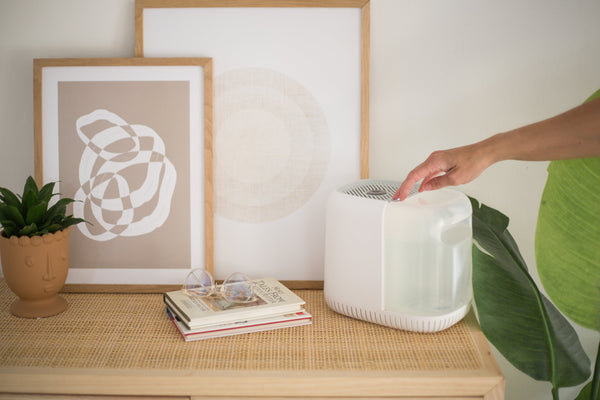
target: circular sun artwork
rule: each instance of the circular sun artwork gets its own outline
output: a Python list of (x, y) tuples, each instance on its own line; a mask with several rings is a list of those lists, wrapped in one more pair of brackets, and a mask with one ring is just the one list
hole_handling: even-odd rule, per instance
[(290, 214), (304, 205), (318, 189), (326, 173), (330, 157), (330, 140), (328, 127), (324, 112), (311, 93), (302, 85), (288, 76), (272, 70), (255, 68), (246, 68), (226, 72), (216, 78), (214, 87), (215, 115), (215, 169), (215, 212), (222, 217), (241, 222), (256, 223), (275, 220)]

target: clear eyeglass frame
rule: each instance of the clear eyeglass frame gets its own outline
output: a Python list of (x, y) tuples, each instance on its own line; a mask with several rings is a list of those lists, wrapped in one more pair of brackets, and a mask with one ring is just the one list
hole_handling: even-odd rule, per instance
[(201, 298), (215, 296), (219, 296), (232, 303), (248, 303), (256, 301), (257, 297), (254, 292), (254, 285), (247, 275), (240, 272), (234, 272), (225, 279), (222, 284), (217, 284), (209, 271), (199, 268), (191, 270), (185, 279), (182, 289), (188, 296)]

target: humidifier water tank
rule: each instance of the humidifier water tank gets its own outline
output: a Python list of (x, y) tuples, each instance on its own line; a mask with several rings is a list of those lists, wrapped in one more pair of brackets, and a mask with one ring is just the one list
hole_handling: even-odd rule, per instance
[(459, 191), (448, 189), (412, 194), (402, 202), (391, 199), (401, 183), (391, 181), (361, 180), (338, 189), (330, 195), (327, 205), (324, 282), (325, 301), (334, 311), (356, 318), (396, 328), (421, 332), (433, 332), (445, 329), (461, 320), (469, 310), (472, 297), (471, 282), (472, 210), (468, 198)]

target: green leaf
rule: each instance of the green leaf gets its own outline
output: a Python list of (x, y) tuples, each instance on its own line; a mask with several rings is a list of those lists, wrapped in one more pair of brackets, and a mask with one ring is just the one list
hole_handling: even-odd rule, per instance
[(23, 193), (25, 194), (28, 191), (32, 191), (35, 195), (36, 199), (38, 196), (38, 188), (37, 184), (31, 175), (26, 180), (24, 187)]
[(6, 211), (7, 205), (3, 203), (0, 203), (0, 221), (8, 219), (7, 214), (6, 216)]
[(551, 162), (548, 170), (549, 174), (543, 194), (537, 224), (535, 246), (536, 260), (541, 281), (548, 294), (562, 311), (574, 321), (585, 327), (600, 331), (600, 158), (555, 161)]
[[(549, 164), (547, 182), (542, 196), (536, 229), (535, 246), (536, 262), (540, 278), (548, 295), (562, 312), (578, 324), (588, 328), (600, 331), (600, 158), (593, 158), (553, 161)], [(588, 100), (600, 96), (599, 90)]]
[(550, 381), (554, 389), (561, 387), (576, 385), (585, 381), (590, 373), (589, 359), (584, 351), (574, 330), (569, 323), (547, 298), (542, 295), (529, 274), (526, 265), (515, 241), (507, 229), (508, 218), (496, 210), (478, 203), (475, 199), (471, 199), (473, 207), (473, 237), (481, 249), (477, 245), (473, 245), (473, 293), (482, 330), (490, 342), (518, 369), (537, 380)]
[(578, 395), (575, 399), (576, 400), (600, 400), (600, 392), (597, 394), (596, 399), (592, 399), (591, 397), (592, 393), (592, 382), (590, 381), (589, 383), (584, 386)]
[(35, 222), (38, 226), (42, 226), (44, 218), (46, 214), (47, 208), (47, 203), (43, 202), (33, 206), (28, 209), (25, 220), (25, 224), (30, 224)]
[(12, 192), (9, 190), (5, 188), (0, 187), (0, 200), (6, 204), (6, 205), (11, 206), (17, 207), (19, 210), (21, 207), (21, 202), (17, 196)]
[(38, 196), (37, 198), (37, 193), (32, 190), (28, 189), (23, 193), (22, 200), (22, 206), (21, 211), (23, 215), (27, 215), (27, 214), (32, 207), (39, 203)]
[(57, 201), (54, 205), (49, 208), (45, 219), (51, 223), (59, 223), (65, 218), (66, 212), (66, 206), (75, 201), (68, 198), (62, 198)]
[(61, 222), (61, 230), (66, 228), (70, 226), (78, 224), (82, 222), (85, 222), (85, 220), (81, 218), (75, 218), (71, 216), (70, 216), (66, 218)]
[(58, 193), (53, 193), (55, 182), (48, 183), (39, 190), (35, 181), (31, 176), (26, 179), (22, 196), (16, 195), (8, 189), (0, 187), (0, 222), (4, 230), (4, 235), (9, 237), (13, 235), (20, 236), (35, 236), (58, 231), (81, 222), (86, 222), (85, 220), (71, 216), (66, 216), (67, 205), (75, 201), (69, 198), (60, 199), (48, 209), (49, 202), (53, 196), (58, 196)]
[(66, 205), (67, 205), (74, 202), (75, 200), (68, 198), (62, 198), (59, 200), (52, 206), (48, 209), (48, 213), (52, 216), (59, 215), (64, 216), (66, 212)]
[(27, 225), (20, 229), (18, 233), (19, 236), (30, 236), (34, 235), (38, 232), (38, 228), (36, 224), (32, 222), (32, 224)]
[(58, 231), (63, 229), (61, 225), (59, 224), (52, 224), (45, 227), (42, 230), (48, 233), (54, 233)]
[(66, 213), (66, 206), (64, 205), (60, 205), (56, 206), (56, 205), (49, 209), (47, 215), (47, 219), (51, 221), (52, 222), (57, 222), (64, 218)]
[(39, 197), (40, 201), (46, 201), (48, 204), (50, 200), (55, 194), (53, 192), (55, 184), (55, 182), (50, 182), (42, 187), (39, 192)]
[(12, 221), (8, 220), (5, 220), (1, 221), (3, 228), (5, 237), (10, 237), (17, 234), (18, 230), (16, 224)]
[(14, 222), (16, 225), (21, 227), (25, 225), (25, 220), (19, 209), (16, 207), (11, 205), (7, 207), (6, 206), (5, 213), (6, 217)]
[[(473, 226), (473, 232), (478, 242), (485, 248), (492, 252), (504, 263), (518, 262), (518, 264), (527, 270), (527, 266), (520, 253), (517, 245), (507, 228), (509, 223), (509, 218), (500, 212), (484, 204), (479, 205), (478, 201), (472, 198), (468, 198), (470, 199), (473, 211), (477, 210), (477, 217), (480, 223)], [(504, 243), (498, 240), (501, 235), (504, 239)]]

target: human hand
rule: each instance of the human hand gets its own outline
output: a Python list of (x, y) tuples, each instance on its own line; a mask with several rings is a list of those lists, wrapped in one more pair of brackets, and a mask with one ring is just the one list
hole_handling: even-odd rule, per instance
[(454, 186), (470, 182), (480, 175), (492, 163), (491, 159), (479, 143), (452, 149), (433, 152), (426, 160), (411, 171), (393, 196), (393, 200), (403, 200), (407, 198), (411, 189), (419, 180), (424, 179), (419, 188), (419, 192), (439, 189), (448, 186)]

